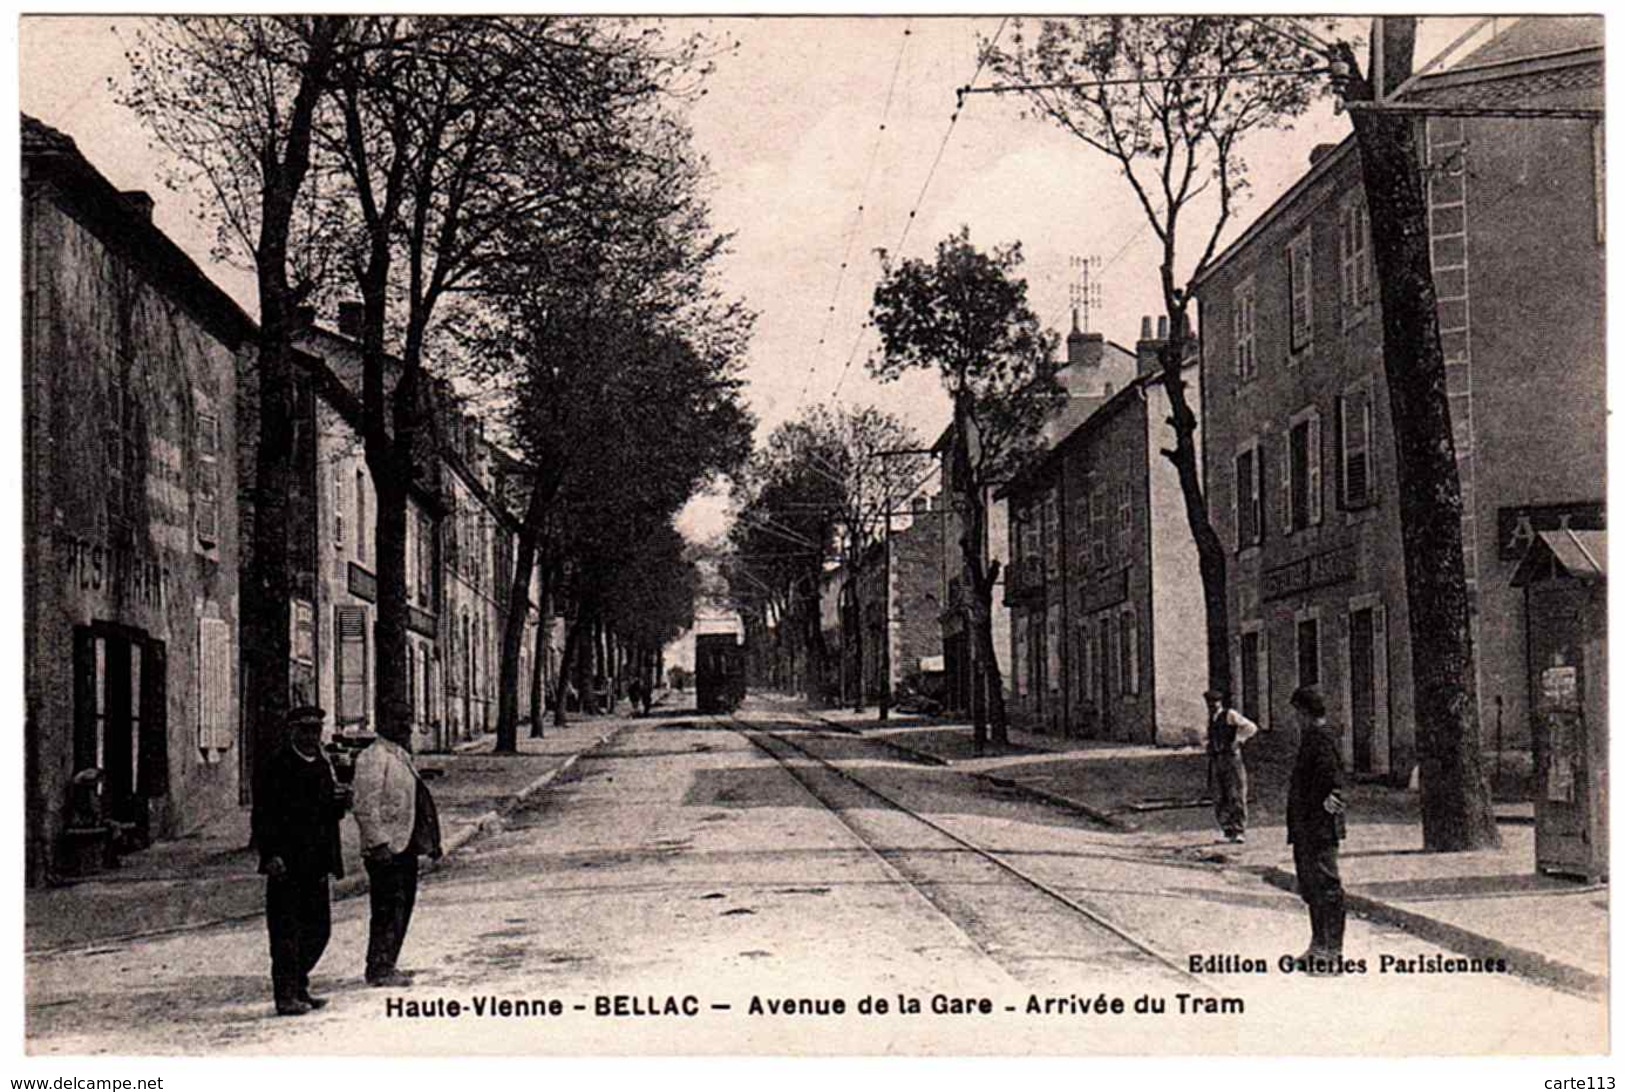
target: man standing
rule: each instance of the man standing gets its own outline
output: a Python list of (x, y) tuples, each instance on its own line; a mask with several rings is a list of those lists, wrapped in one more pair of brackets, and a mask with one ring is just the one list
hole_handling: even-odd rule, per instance
[(385, 716), (382, 733), (361, 752), (356, 761), (354, 814), (359, 828), (364, 864), (369, 877), (370, 919), (365, 978), (370, 986), (402, 988), (411, 985), (411, 975), (395, 967), (415, 905), (419, 855), (441, 856), (439, 832), (433, 799), (417, 774), (410, 752), (391, 734), (405, 737), (410, 719), (399, 709), (394, 717)]
[(325, 711), (306, 704), (287, 713), (288, 735), (282, 747), (267, 761), (254, 801), (251, 822), (260, 857), (259, 871), (267, 876), (266, 911), (276, 1012), (283, 1016), (300, 1016), (327, 1003), (309, 991), (309, 975), (325, 950), (331, 930), (329, 877), (343, 875), (338, 823), (351, 798), (348, 787), (338, 785), (320, 743)]
[(1258, 732), (1258, 725), (1229, 707), (1227, 695), (1220, 691), (1210, 690), (1204, 693), (1209, 715), (1207, 743), (1210, 777), (1217, 821), (1226, 839), (1233, 843), (1244, 843), (1247, 817), (1247, 776), (1240, 745)]
[(1340, 796), (1342, 777), (1338, 741), (1326, 721), (1324, 699), (1313, 687), (1301, 687), (1292, 695), (1291, 702), (1302, 730), (1290, 784), (1287, 812), (1288, 841), (1292, 844), (1298, 891), (1309, 908), (1312, 930), (1311, 946), (1300, 959), (1310, 974), (1337, 973), (1340, 969), (1345, 920), (1344, 895), (1339, 872), (1339, 845), (1345, 834), (1345, 805)]

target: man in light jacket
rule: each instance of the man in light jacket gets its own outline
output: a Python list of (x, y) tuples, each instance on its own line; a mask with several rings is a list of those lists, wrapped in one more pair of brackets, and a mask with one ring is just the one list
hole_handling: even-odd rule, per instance
[(356, 757), (353, 812), (359, 828), (364, 864), (369, 877), (370, 923), (365, 976), (370, 986), (401, 988), (411, 984), (411, 975), (395, 966), (411, 919), (415, 902), (420, 854), (440, 855), (438, 825), (432, 801), (415, 768), (410, 752), (394, 737), (409, 731), (409, 719), (396, 710), (397, 716), (385, 716), (382, 733)]

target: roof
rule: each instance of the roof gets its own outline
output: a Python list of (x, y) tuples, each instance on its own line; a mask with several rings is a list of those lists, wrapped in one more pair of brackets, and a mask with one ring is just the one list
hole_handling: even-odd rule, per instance
[[(1117, 414), (1124, 406), (1140, 402), (1143, 388), (1161, 381), (1161, 372), (1151, 372), (1137, 376), (1122, 389), (1115, 393), (1028, 467), (995, 493), (996, 498), (1014, 497), (1042, 482), (1070, 452), (1103, 427), (1105, 422)], [(1197, 361), (1192, 357), (1186, 368), (1196, 366)]]
[(1570, 15), (1566, 16), (1542, 16), (1517, 18), (1505, 32), (1495, 35), (1491, 40), (1468, 55), (1450, 70), (1457, 72), (1468, 69), (1580, 49), (1602, 48), (1604, 40), (1604, 22), (1602, 17), (1593, 15)]
[(71, 137), (31, 116), (21, 114), (21, 145), (25, 186), (52, 185), (62, 204), (103, 242), (133, 264), (144, 268), (154, 282), (168, 286), (168, 294), (192, 312), (209, 331), (234, 350), (259, 336), (255, 321), (199, 268), (195, 261), (151, 221), (151, 217), (115, 186), (84, 157)]
[(1607, 532), (1603, 530), (1577, 530), (1563, 528), (1558, 530), (1538, 532), (1510, 579), (1513, 587), (1520, 587), (1555, 575), (1557, 571), (1586, 582), (1607, 581)]

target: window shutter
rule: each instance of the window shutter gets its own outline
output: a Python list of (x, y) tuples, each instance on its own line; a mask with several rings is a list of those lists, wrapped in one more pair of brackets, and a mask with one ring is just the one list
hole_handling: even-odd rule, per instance
[(1321, 421), (1317, 411), (1307, 420), (1309, 522), (1313, 525), (1319, 525), (1322, 521), (1323, 510), (1322, 497), (1322, 460)]
[(169, 793), (167, 702), (167, 657), (164, 642), (149, 639), (141, 644), (141, 681), (139, 717), (140, 721), (137, 778), (137, 794), (147, 798), (163, 797)]
[(1289, 427), (1282, 463), (1283, 477), (1282, 497), (1283, 529), (1288, 533), (1308, 527), (1308, 429), (1305, 423), (1300, 422)]
[(1347, 436), (1347, 425), (1346, 421), (1348, 402), (1347, 396), (1338, 396), (1335, 407), (1333, 446), (1334, 450), (1336, 502), (1339, 508), (1348, 509), (1347, 460), (1346, 440)]
[(232, 743), (230, 727), (233, 701), (232, 670), (232, 643), (229, 623), (217, 618), (199, 619), (198, 634), (198, 721), (197, 746), (204, 751), (225, 751)]
[(366, 689), (367, 650), (366, 613), (364, 608), (339, 605), (336, 609), (335, 622), (337, 641), (337, 720), (341, 723), (356, 723), (366, 721)]

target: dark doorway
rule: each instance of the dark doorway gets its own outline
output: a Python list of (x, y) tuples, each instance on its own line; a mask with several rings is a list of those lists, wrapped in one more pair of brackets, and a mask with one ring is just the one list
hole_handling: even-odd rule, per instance
[(148, 800), (168, 794), (167, 742), (167, 664), (164, 644), (133, 628), (97, 622), (74, 630), (74, 683), (75, 689), (74, 774), (93, 769), (101, 771), (100, 794), (102, 814), (120, 827), (120, 849), (142, 848), (151, 842)]

